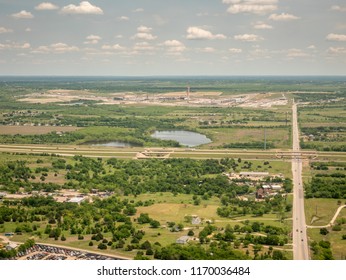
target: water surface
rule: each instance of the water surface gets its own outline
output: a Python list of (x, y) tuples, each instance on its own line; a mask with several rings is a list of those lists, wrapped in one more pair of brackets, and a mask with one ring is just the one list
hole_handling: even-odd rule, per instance
[(179, 130), (172, 130), (170, 131), (156, 131), (150, 136), (163, 140), (173, 140), (177, 141), (181, 145), (185, 146), (192, 147), (198, 146), (204, 144), (211, 143), (212, 141), (204, 135), (199, 133), (189, 131)]

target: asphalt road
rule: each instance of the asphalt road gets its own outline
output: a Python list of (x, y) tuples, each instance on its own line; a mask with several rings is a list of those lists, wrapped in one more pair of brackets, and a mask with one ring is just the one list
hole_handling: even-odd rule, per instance
[(309, 260), (309, 250), (308, 245), (306, 223), (305, 219), (304, 200), (304, 193), (302, 179), (302, 160), (300, 154), (299, 134), (297, 112), (297, 105), (294, 103), (292, 107), (292, 119), (293, 141), (293, 152), (295, 152), (295, 155), (292, 159), (292, 163), (293, 185), (294, 183), (293, 192), (294, 197), (293, 202), (293, 250), (294, 260)]

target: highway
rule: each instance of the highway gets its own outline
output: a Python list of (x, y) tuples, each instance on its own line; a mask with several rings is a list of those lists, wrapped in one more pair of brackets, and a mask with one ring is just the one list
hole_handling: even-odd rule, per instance
[(304, 200), (304, 193), (302, 179), (302, 158), (300, 155), (299, 130), (298, 125), (297, 108), (297, 104), (293, 102), (292, 111), (292, 121), (293, 143), (293, 152), (295, 156), (292, 159), (292, 163), (293, 185), (294, 183), (293, 192), (293, 250), (294, 260), (309, 260), (309, 250), (308, 245), (306, 223), (305, 219)]

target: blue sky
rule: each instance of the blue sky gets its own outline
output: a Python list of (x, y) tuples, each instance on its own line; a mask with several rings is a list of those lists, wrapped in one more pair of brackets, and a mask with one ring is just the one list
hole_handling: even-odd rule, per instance
[(0, 0), (0, 75), (118, 75), (122, 76), (149, 75), (346, 75), (346, 4), (344, 0), (170, 0), (94, 0), (87, 1), (73, 0), (45, 1), (19, 0)]

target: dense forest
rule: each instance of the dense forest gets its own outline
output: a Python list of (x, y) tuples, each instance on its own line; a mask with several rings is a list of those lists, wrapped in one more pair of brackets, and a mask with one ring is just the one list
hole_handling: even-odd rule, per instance
[(329, 198), (342, 199), (346, 198), (346, 175), (343, 173), (334, 173), (330, 174), (318, 174), (313, 177), (310, 182), (305, 185), (306, 197), (309, 198)]

